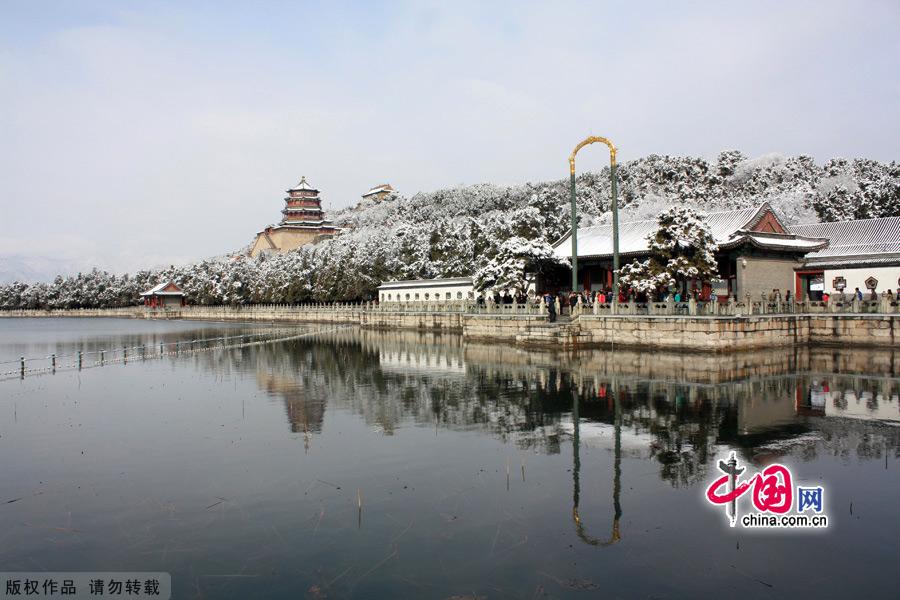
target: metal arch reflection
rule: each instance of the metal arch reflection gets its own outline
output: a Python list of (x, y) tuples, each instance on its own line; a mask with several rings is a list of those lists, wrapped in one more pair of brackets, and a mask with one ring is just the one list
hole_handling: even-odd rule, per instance
[(587, 544), (595, 546), (609, 546), (621, 540), (620, 523), (622, 512), (620, 500), (621, 482), (621, 405), (618, 395), (614, 388), (614, 463), (613, 498), (614, 516), (611, 535), (609, 540), (605, 541), (589, 535), (579, 513), (580, 491), (580, 467), (579, 400), (576, 390), (572, 391), (573, 401), (572, 416), (574, 429), (573, 438), (573, 504), (572, 515), (577, 537)]

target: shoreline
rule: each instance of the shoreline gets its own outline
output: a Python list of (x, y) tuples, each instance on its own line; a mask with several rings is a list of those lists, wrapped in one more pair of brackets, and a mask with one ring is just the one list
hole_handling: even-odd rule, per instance
[(399, 330), (461, 334), (465, 340), (492, 343), (502, 342), (525, 348), (588, 349), (626, 349), (724, 353), (792, 346), (850, 347), (892, 349), (900, 347), (900, 314), (867, 313), (863, 314), (815, 313), (721, 316), (703, 315), (609, 315), (579, 314), (567, 321), (548, 323), (546, 316), (538, 314), (477, 313), (441, 311), (405, 311), (373, 310), (363, 305), (350, 305), (298, 307), (279, 306), (217, 307), (194, 306), (178, 310), (147, 310), (142, 307), (107, 309), (76, 309), (0, 311), (0, 318), (132, 318), (216, 322), (332, 324), (357, 325), (361, 329), (388, 331)]

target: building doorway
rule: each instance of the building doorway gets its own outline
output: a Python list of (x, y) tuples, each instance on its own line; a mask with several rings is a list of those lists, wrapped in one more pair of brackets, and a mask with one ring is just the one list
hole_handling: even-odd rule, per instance
[(796, 273), (796, 297), (799, 300), (805, 297), (812, 301), (820, 301), (823, 299), (824, 287), (824, 271), (803, 271)]

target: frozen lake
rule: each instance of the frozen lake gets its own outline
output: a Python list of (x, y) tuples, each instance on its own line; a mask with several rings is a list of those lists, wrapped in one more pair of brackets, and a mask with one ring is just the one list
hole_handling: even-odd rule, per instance
[[(222, 348), (89, 368), (6, 377), (0, 383), (0, 564), (3, 571), (170, 571), (176, 598), (377, 598), (796, 597), (838, 598), (896, 596), (897, 541), (900, 536), (900, 358), (893, 352), (797, 349), (731, 356), (586, 351), (560, 354), (467, 343), (457, 336), (344, 330), (238, 348)], [(0, 319), (0, 361), (185, 341), (265, 333), (261, 325), (102, 319)], [(706, 487), (721, 474), (716, 462), (733, 450), (749, 475), (776, 461), (791, 467), (795, 485), (824, 486), (825, 530), (751, 531), (728, 527), (725, 510), (705, 501)], [(751, 509), (749, 495), (739, 501), (742, 513)]]

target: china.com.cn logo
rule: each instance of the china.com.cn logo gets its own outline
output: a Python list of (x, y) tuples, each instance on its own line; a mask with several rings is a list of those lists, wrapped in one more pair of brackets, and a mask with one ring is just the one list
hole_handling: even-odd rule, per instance
[[(747, 479), (740, 480), (746, 469), (738, 465), (735, 452), (731, 452), (728, 461), (719, 460), (718, 467), (724, 474), (709, 485), (706, 491), (706, 498), (712, 504), (718, 506), (725, 505), (731, 528), (739, 521), (743, 527), (754, 528), (827, 528), (827, 515), (823, 514), (824, 487), (794, 487), (790, 468), (780, 464), (771, 464)], [(738, 502), (749, 491), (754, 509), (742, 516), (738, 515)]]

